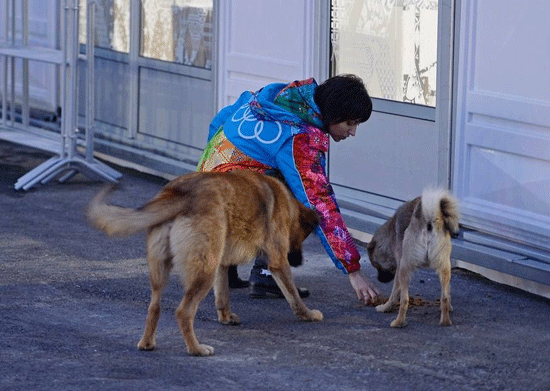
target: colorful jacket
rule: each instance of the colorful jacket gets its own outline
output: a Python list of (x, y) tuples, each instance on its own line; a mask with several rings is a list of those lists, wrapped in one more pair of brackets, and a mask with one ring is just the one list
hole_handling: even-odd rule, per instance
[(320, 224), (316, 231), (325, 249), (337, 267), (345, 273), (350, 273), (358, 270), (360, 255), (346, 226), (339, 211), (333, 190), (326, 176), (326, 161), (325, 154), (328, 150), (329, 136), (321, 130), (322, 122), (319, 110), (313, 98), (317, 85), (314, 79), (302, 80), (287, 85), (277, 83), (271, 84), (256, 92), (246, 92), (241, 95), (237, 102), (223, 109), (215, 116), (210, 125), (208, 144), (201, 158), (197, 170), (202, 171), (231, 171), (237, 169), (250, 169), (265, 173), (269, 173), (278, 170), (297, 199), (307, 206), (316, 210), (320, 217)]

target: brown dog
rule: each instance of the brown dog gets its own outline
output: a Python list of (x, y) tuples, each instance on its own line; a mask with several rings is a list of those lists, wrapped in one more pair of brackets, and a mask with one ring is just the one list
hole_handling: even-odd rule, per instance
[(375, 308), (380, 312), (390, 312), (399, 301), (399, 310), (397, 318), (391, 322), (391, 327), (404, 327), (406, 323), (406, 313), (409, 303), (409, 282), (413, 272), (419, 267), (430, 267), (436, 270), (439, 276), (441, 286), (440, 325), (447, 326), (452, 324), (449, 312), (452, 311), (450, 295), (451, 262), (450, 257), (452, 247), (451, 236), (458, 233), (459, 227), (458, 202), (449, 192), (441, 189), (426, 189), (421, 196), (405, 203), (397, 210), (393, 217), (381, 226), (375, 233), (367, 248), (372, 265), (378, 270), (378, 279), (382, 282), (388, 282), (395, 278), (391, 295), (387, 302)]
[(167, 184), (155, 198), (139, 209), (124, 208), (106, 204), (105, 199), (110, 191), (109, 187), (100, 192), (89, 205), (88, 217), (97, 227), (110, 235), (132, 234), (147, 229), (147, 259), (150, 271), (152, 293), (144, 334), (138, 345), (140, 350), (151, 350), (155, 348), (155, 333), (160, 313), (160, 299), (171, 269), (175, 265), (181, 273), (185, 288), (184, 296), (176, 311), (176, 316), (189, 353), (198, 356), (210, 356), (215, 351), (211, 346), (199, 344), (194, 332), (194, 320), (198, 306), (213, 286), (219, 322), (223, 324), (240, 324), (239, 317), (230, 310), (227, 274), (229, 266), (251, 261), (260, 253), (265, 253), (269, 262), (269, 269), (295, 314), (304, 321), (320, 321), (324, 317), (320, 311), (308, 309), (301, 299), (292, 278), (289, 260), (295, 265), (301, 263), (301, 244), (318, 223), (318, 216), (314, 211), (303, 206), (279, 180), (249, 171), (238, 171), (231, 173), (193, 173), (182, 176)]

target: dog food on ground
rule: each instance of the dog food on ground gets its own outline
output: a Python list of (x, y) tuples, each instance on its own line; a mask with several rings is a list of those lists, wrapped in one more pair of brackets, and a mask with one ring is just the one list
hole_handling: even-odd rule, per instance
[[(434, 306), (440, 306), (440, 299), (433, 301), (428, 301), (424, 299), (418, 295), (414, 296), (409, 296), (409, 307), (419, 307), (425, 305), (429, 307)], [(374, 307), (383, 304), (387, 302), (388, 298), (380, 295), (371, 301), (368, 305)]]

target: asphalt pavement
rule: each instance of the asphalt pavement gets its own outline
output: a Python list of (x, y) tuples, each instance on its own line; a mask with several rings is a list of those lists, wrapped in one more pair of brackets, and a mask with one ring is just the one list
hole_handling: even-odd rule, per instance
[[(142, 334), (149, 298), (149, 284), (143, 233), (129, 238), (109, 238), (89, 225), (83, 213), (89, 201), (104, 184), (79, 175), (64, 184), (53, 181), (25, 192), (13, 190), (15, 180), (51, 156), (30, 148), (0, 141), (0, 341), (0, 390), (336, 390), (550, 390), (550, 300), (492, 282), (470, 272), (453, 268), (451, 287), (453, 308), (451, 328), (438, 326), (439, 281), (432, 270), (421, 270), (414, 275), (410, 291), (417, 304), (408, 311), (408, 326), (400, 330), (388, 327), (395, 314), (383, 314), (359, 303), (346, 277), (334, 267), (315, 235), (307, 239), (304, 246), (305, 264), (293, 270), (297, 285), (307, 287), (312, 292), (305, 304), (324, 313), (324, 321), (316, 323), (299, 322), (283, 299), (252, 299), (246, 289), (231, 290), (232, 309), (241, 317), (241, 326), (225, 326), (218, 323), (212, 293), (201, 303), (194, 326), (199, 340), (216, 348), (214, 357), (189, 357), (173, 316), (182, 294), (178, 277), (174, 274), (163, 297), (157, 340), (158, 348), (150, 352), (139, 351), (136, 346)], [(126, 206), (139, 206), (156, 194), (167, 181), (115, 166), (123, 175), (120, 188), (113, 193), (113, 202)], [(375, 270), (370, 266), (365, 248), (361, 246), (363, 272), (375, 280)], [(386, 296), (390, 294), (391, 284), (377, 284)], [(249, 266), (238, 268), (242, 278), (248, 278)]]

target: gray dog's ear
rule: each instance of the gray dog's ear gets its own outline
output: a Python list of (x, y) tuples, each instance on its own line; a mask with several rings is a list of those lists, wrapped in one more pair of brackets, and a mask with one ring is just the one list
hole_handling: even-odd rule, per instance
[(372, 259), (372, 255), (374, 251), (376, 245), (376, 241), (373, 239), (368, 243), (367, 248), (367, 250), (370, 258)]

